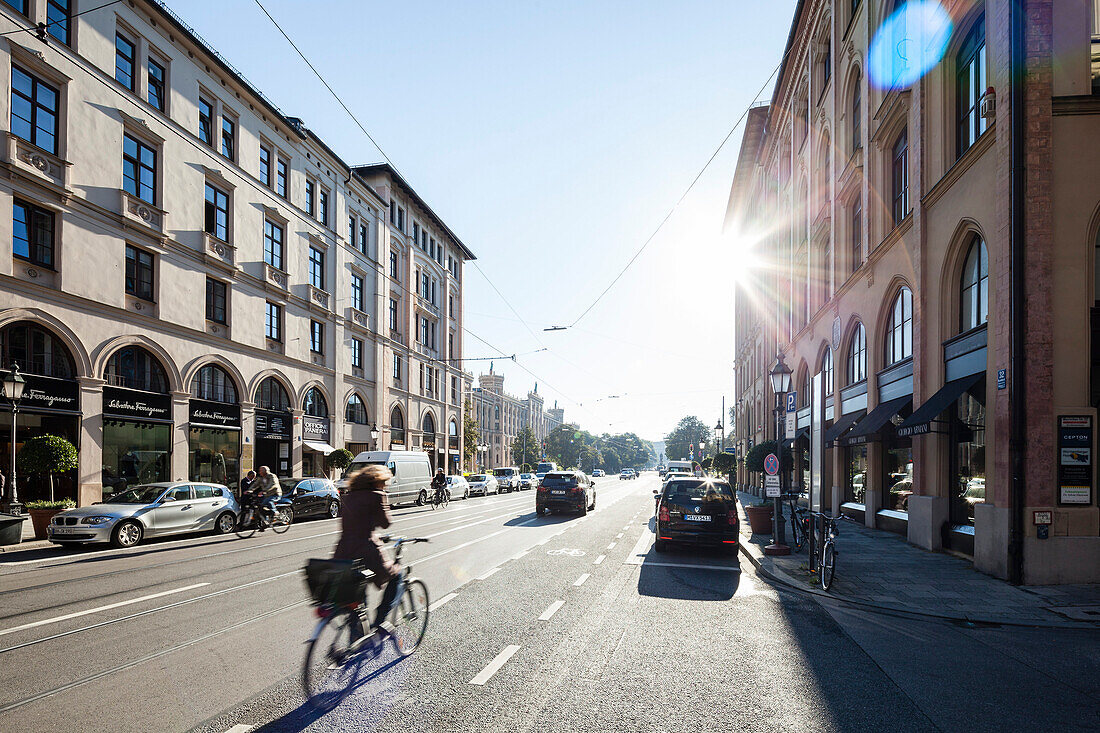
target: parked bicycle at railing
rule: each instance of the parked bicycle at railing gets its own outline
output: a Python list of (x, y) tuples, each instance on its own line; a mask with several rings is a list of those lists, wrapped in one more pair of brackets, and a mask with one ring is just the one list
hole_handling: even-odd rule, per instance
[(798, 500), (803, 494), (786, 494), (790, 514), (791, 534), (791, 542), (795, 552), (800, 552), (805, 545), (810, 529), (810, 511), (798, 505)]
[(835, 540), (839, 533), (837, 529), (837, 520), (844, 516), (836, 517), (823, 513), (813, 513), (814, 518), (820, 517), (822, 521), (821, 533), (819, 547), (815, 555), (815, 569), (818, 573), (821, 586), (825, 591), (829, 591), (835, 576), (837, 550)]

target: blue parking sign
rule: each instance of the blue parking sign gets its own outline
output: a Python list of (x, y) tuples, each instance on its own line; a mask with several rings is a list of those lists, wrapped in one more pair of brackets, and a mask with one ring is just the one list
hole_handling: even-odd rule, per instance
[(786, 412), (796, 412), (797, 408), (797, 391), (787, 392), (786, 399)]

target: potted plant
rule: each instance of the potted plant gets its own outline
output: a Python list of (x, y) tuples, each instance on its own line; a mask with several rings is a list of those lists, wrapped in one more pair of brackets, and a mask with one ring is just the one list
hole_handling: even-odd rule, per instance
[(34, 539), (38, 540), (47, 539), (47, 528), (55, 514), (64, 510), (76, 507), (76, 502), (71, 499), (61, 500), (42, 500), (29, 502), (25, 505), (31, 518), (34, 534)]
[(346, 449), (337, 449), (324, 458), (326, 466), (330, 470), (334, 468), (342, 471), (348, 467), (352, 462), (354, 458), (353, 454)]
[[(789, 449), (781, 449), (777, 441), (765, 441), (752, 447), (745, 458), (745, 464), (748, 471), (761, 474), (764, 470), (764, 461), (767, 455), (773, 453), (777, 454), (780, 460), (780, 471), (788, 471), (792, 465), (792, 459)], [(754, 534), (772, 534), (772, 522), (773, 506), (770, 500), (761, 497), (759, 504), (744, 507), (749, 521), (751, 529)]]

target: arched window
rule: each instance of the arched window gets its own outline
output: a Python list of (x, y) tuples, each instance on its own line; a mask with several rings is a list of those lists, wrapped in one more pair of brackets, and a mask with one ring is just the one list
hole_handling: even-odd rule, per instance
[(265, 410), (285, 412), (291, 410), (291, 403), (287, 391), (279, 381), (273, 377), (268, 377), (263, 380), (257, 388), (255, 398), (257, 408)]
[(851, 133), (851, 150), (853, 155), (858, 150), (862, 149), (862, 132), (861, 119), (862, 111), (861, 78), (857, 73), (853, 86), (851, 103), (850, 107), (851, 119), (850, 127)]
[(345, 418), (347, 422), (355, 424), (368, 424), (368, 417), (364, 402), (357, 393), (353, 393), (349, 399), (346, 407)]
[(391, 412), (390, 421), (391, 443), (404, 444), (405, 440), (404, 431), (404, 424), (403, 415), (399, 407), (395, 406)]
[(885, 352), (885, 364), (889, 366), (912, 356), (912, 339), (913, 315), (912, 292), (906, 287), (902, 287), (895, 299), (890, 315), (886, 333)]
[(458, 434), (458, 428), (457, 421), (452, 419), (449, 424), (449, 436), (453, 438), (457, 438)]
[(986, 323), (988, 319), (988, 262), (986, 248), (983, 241), (978, 237), (972, 243), (963, 269), (960, 296), (961, 332), (968, 331)]
[(847, 384), (854, 384), (866, 379), (866, 332), (862, 323), (857, 323), (856, 327), (849, 345), (847, 364)]
[(327, 402), (320, 390), (316, 387), (311, 387), (306, 394), (303, 403), (303, 409), (306, 415), (321, 418), (326, 418), (329, 416)]
[(105, 376), (107, 383), (113, 386), (166, 394), (169, 390), (169, 383), (165, 370), (158, 360), (147, 350), (139, 346), (127, 346), (115, 352), (107, 362)]
[(834, 389), (833, 374), (833, 362), (831, 349), (827, 348), (822, 356), (821, 367), (821, 372), (823, 375), (823, 394), (826, 396), (831, 395)]
[(430, 412), (425, 414), (422, 423), (422, 432), (426, 434), (435, 434), (435, 423), (433, 415)]
[(961, 46), (956, 58), (957, 157), (961, 157), (987, 129), (988, 121), (980, 113), (981, 100), (987, 90), (986, 63), (986, 44), (985, 21), (984, 16), (977, 21)]
[(50, 331), (31, 322), (21, 321), (9, 325), (0, 331), (0, 367), (9, 368), (16, 363), (22, 372), (31, 374), (71, 379), (75, 377), (76, 372), (73, 359), (64, 343)]
[(191, 396), (195, 398), (233, 404), (238, 403), (238, 394), (234, 381), (227, 371), (215, 364), (209, 364), (202, 367), (192, 380), (191, 387)]

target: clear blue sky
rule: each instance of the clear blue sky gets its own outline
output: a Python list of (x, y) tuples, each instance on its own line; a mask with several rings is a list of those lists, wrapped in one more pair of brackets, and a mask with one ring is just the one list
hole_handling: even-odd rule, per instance
[[(572, 331), (543, 333), (543, 326), (574, 321), (634, 253), (681, 194), (780, 61), (795, 0), (355, 2), (351, 0), (262, 0), (415, 187), (478, 256), (478, 264), (535, 332), (521, 324), (472, 265), (464, 277), (466, 327), (507, 354), (550, 350), (519, 357), (519, 363), (538, 376), (539, 390), (588, 431), (633, 431), (658, 440), (685, 414), (695, 414), (712, 426), (719, 419), (722, 395), (732, 393), (732, 269), (738, 266), (721, 225), (742, 131), (739, 130), (667, 226), (606, 298)], [(169, 0), (172, 7), (289, 115), (300, 117), (349, 163), (374, 162), (382, 158), (251, 0)], [(537, 379), (513, 363), (497, 361), (508, 391), (523, 396)], [(468, 335), (466, 357), (495, 353)]]

